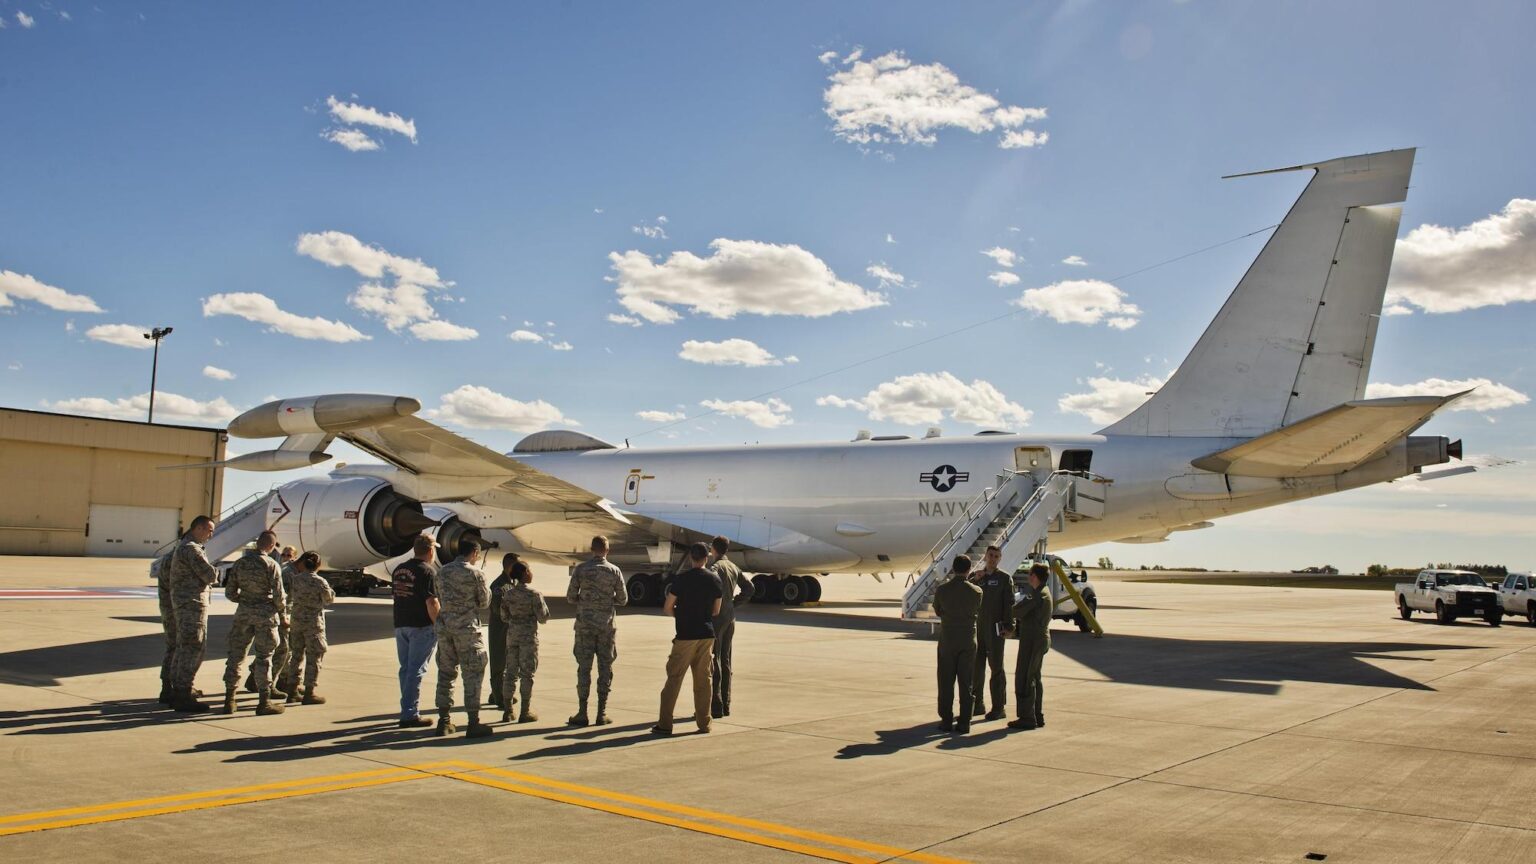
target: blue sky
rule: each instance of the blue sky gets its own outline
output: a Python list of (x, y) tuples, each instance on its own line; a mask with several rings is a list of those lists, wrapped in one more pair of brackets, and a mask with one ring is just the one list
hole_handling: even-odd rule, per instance
[[(849, 439), (856, 430), (966, 434), (984, 426), (1085, 433), (1176, 366), (1261, 246), (1263, 234), (1130, 277), (1123, 275), (1278, 222), (1306, 179), (1300, 174), (1222, 181), (1220, 175), (1410, 145), (1421, 149), (1404, 215), (1393, 314), (1382, 324), (1372, 382), (1401, 386), (1486, 379), (1477, 408), (1439, 416), (1426, 431), (1467, 439), (1468, 452), (1533, 460), (1529, 333), (1536, 320), (1536, 116), (1528, 110), (1536, 11), (1525, 4), (912, 3), (640, 4), (101, 4), (0, 1), (0, 325), (4, 404), (136, 416), (151, 358), (108, 325), (175, 326), (162, 352), (158, 415), (183, 422), (213, 422), (270, 397), (345, 390), (416, 395), (440, 421), (504, 450), (533, 428), (566, 425), (639, 445)], [(1237, 518), (1168, 544), (1084, 550), (1130, 563), (1280, 568), (1470, 558), (1530, 567), (1535, 472), (1526, 463), (1433, 483), (1404, 483)], [(1013, 310), (1016, 316), (744, 405), (734, 403)], [(637, 412), (702, 414), (705, 402), (729, 409), (659, 431)], [(229, 501), (287, 475), (229, 475)], [(1094, 321), (1057, 320), (1086, 297), (1099, 303)], [(695, 362), (753, 356), (756, 367)], [(892, 111), (892, 87), (919, 99)]]

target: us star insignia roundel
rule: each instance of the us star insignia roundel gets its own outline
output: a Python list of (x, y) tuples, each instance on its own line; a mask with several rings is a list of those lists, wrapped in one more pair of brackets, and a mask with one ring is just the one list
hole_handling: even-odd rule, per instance
[(924, 472), (920, 474), (920, 482), (927, 483), (937, 492), (947, 492), (954, 488), (958, 483), (969, 482), (969, 472), (957, 471), (953, 466), (945, 464), (938, 467), (931, 472)]

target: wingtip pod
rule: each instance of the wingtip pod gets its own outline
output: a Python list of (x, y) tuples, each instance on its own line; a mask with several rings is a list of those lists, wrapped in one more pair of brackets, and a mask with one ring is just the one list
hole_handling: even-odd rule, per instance
[(370, 394), (329, 394), (320, 396), (272, 401), (248, 410), (234, 419), (228, 427), (229, 434), (241, 438), (264, 438), (317, 433), (333, 433), (386, 424), (399, 418), (413, 415), (421, 409), (421, 402), (411, 397)]

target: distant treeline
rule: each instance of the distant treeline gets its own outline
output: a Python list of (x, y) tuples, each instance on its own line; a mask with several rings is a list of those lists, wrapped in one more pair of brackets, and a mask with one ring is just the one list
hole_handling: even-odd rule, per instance
[(1507, 575), (1508, 569), (1506, 565), (1444, 563), (1430, 563), (1421, 567), (1403, 568), (1396, 568), (1380, 564), (1372, 564), (1367, 569), (1367, 576), (1415, 576), (1423, 569), (1457, 570), (1474, 572), (1486, 577), (1495, 577), (1501, 579)]

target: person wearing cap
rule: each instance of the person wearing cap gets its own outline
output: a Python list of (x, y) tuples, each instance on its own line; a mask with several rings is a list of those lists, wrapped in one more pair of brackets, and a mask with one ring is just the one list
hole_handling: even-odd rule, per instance
[(1043, 660), (1050, 647), (1049, 627), (1052, 615), (1052, 600), (1047, 585), (1051, 576), (1046, 565), (1037, 563), (1031, 567), (1028, 575), (1030, 588), (1029, 594), (1017, 602), (1014, 607), (1019, 644), (1015, 673), (1016, 699), (1019, 715), (1017, 719), (1007, 725), (1013, 729), (1032, 730), (1044, 725), (1042, 673)]
[(492, 728), (479, 722), (480, 696), (488, 655), (481, 627), (481, 613), (490, 606), (490, 592), (483, 573), (479, 567), (482, 551), (481, 542), (471, 537), (460, 541), (457, 558), (439, 571), (435, 581), (441, 609), (436, 619), (438, 671), (436, 701), (439, 716), (436, 732), (438, 736), (446, 736), (458, 731), (450, 719), (453, 685), (462, 668), (464, 702), (468, 716), (466, 738), (478, 738), (492, 735)]
[[(953, 560), (949, 578), (936, 589), (932, 604), (933, 610), (940, 618), (938, 654), (938, 708), (941, 719), (941, 731), (965, 734), (969, 732), (972, 713), (972, 678), (977, 639), (977, 625), (984, 592), (967, 578), (973, 563), (968, 555), (959, 555)], [(958, 680), (959, 713), (955, 714), (956, 686)]]
[[(290, 653), (286, 678), (292, 688), (287, 694), (287, 702), (301, 702), (306, 705), (324, 704), (326, 699), (316, 693), (318, 675), (328, 648), (323, 607), (334, 602), (335, 594), (329, 583), (317, 573), (321, 566), (320, 556), (315, 551), (307, 551), (298, 558), (292, 581), (293, 588), (289, 597)], [(302, 699), (298, 694), (301, 664), (304, 670)]]
[(505, 590), (514, 583), (513, 568), (520, 560), (516, 553), (505, 553), (502, 559), (500, 573), (489, 585), (492, 613), (487, 617), (490, 693), (489, 703), (504, 710), (509, 708), (509, 699), (504, 697), (503, 678), (507, 665), (507, 628), (500, 615), (496, 613)]

